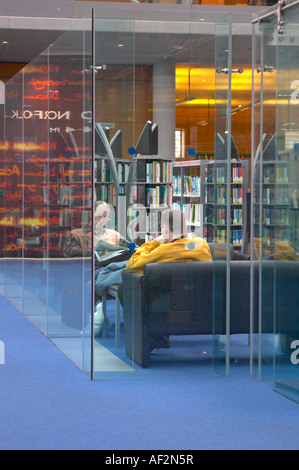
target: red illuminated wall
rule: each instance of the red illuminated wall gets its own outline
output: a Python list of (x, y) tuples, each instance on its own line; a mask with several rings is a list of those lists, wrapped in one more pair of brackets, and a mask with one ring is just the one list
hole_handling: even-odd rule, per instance
[[(5, 103), (5, 131), (1, 124), (0, 145), (0, 204), (1, 256), (50, 257), (63, 257), (63, 245), (72, 229), (82, 227), (90, 214), (92, 189), (91, 184), (91, 144), (92, 140), (91, 125), (91, 75), (83, 73), (84, 67), (81, 59), (66, 57), (52, 58), (49, 68), (46, 58), (39, 58), (36, 62), (31, 64), (6, 84)], [(76, 144), (70, 139), (70, 130), (73, 134)]]

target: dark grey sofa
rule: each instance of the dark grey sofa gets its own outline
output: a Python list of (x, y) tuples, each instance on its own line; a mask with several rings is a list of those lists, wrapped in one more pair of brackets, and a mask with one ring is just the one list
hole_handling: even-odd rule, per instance
[[(125, 326), (126, 354), (142, 367), (148, 367), (150, 362), (150, 340), (152, 335), (195, 335), (226, 334), (226, 275), (227, 269), (225, 261), (213, 261), (211, 262), (192, 262), (156, 263), (145, 266), (144, 274), (131, 273), (127, 271), (123, 271), (122, 298)], [(261, 297), (263, 316), (259, 323), (258, 314), (254, 314), (253, 332), (273, 333), (275, 331), (289, 335), (299, 330), (298, 306), (299, 294), (299, 263), (280, 261), (264, 261), (262, 266), (256, 261), (252, 262), (254, 298), (254, 310), (258, 313), (259, 294), (259, 277), (262, 272), (262, 293)], [(250, 281), (251, 263), (247, 261), (230, 261), (230, 334), (250, 333)]]

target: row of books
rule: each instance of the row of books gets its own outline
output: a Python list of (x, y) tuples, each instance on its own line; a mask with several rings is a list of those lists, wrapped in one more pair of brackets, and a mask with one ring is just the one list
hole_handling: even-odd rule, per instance
[(157, 183), (170, 183), (172, 179), (172, 166), (171, 162), (163, 161), (149, 161), (142, 159), (137, 160), (136, 171), (136, 182)]
[[(229, 212), (231, 212), (231, 216), (230, 223), (234, 225), (242, 225), (243, 221), (243, 210), (241, 209), (233, 209)], [(218, 225), (226, 225), (227, 223), (226, 209), (222, 209), (216, 211), (215, 223)]]
[(180, 203), (173, 203), (171, 208), (183, 211), (185, 215), (186, 223), (189, 224), (200, 225), (202, 222), (201, 217), (202, 219), (201, 210), (201, 205), (199, 204), (192, 204), (194, 203), (185, 204), (181, 205)]
[(149, 234), (155, 238), (157, 236), (161, 233), (161, 211), (155, 211), (147, 212), (133, 209), (135, 207), (130, 207), (128, 214), (128, 220), (132, 230), (132, 234), (134, 238), (138, 237), (142, 238), (145, 234)]
[(274, 245), (276, 241), (283, 242), (289, 242), (290, 240), (290, 229), (264, 228), (262, 232), (262, 235), (263, 243), (267, 245)]
[(116, 168), (117, 166), (118, 181), (121, 183), (126, 183), (128, 179), (129, 172), (130, 166), (129, 164), (121, 163), (117, 163)]
[(200, 195), (200, 177), (198, 176), (185, 176), (184, 179), (184, 195)]
[[(183, 195), (186, 197), (191, 196), (196, 196), (200, 197), (200, 177), (198, 176), (185, 176), (184, 179), (184, 185), (183, 189), (184, 193)], [(181, 176), (174, 176), (173, 178), (173, 182), (172, 186), (173, 190), (173, 195), (176, 196), (181, 196), (182, 194), (181, 180)]]
[[(108, 161), (103, 159), (99, 159), (101, 160), (96, 160), (96, 169), (95, 173), (96, 177), (96, 181), (99, 183), (104, 182), (113, 183), (112, 172)], [(128, 178), (130, 164), (122, 162), (116, 162), (116, 167), (118, 178), (119, 183), (126, 183)]]
[(115, 191), (113, 185), (100, 185), (96, 187), (96, 200), (100, 201), (104, 201), (113, 206), (115, 203), (115, 196), (116, 198)]
[(287, 209), (282, 209), (278, 208), (274, 209), (266, 208), (267, 209), (263, 209), (263, 223), (267, 225), (273, 225), (277, 224), (282, 225), (288, 225), (289, 223), (289, 210)]
[(158, 186), (150, 187), (143, 185), (133, 185), (133, 199), (134, 203), (147, 207), (157, 207), (162, 205), (165, 206), (170, 206), (172, 202), (172, 192), (170, 187), (161, 185), (162, 186)]
[[(216, 167), (216, 175), (215, 174), (215, 168), (211, 167), (206, 169), (205, 180), (206, 183), (222, 184), (226, 183), (227, 179), (226, 176), (227, 170), (225, 166), (220, 166), (222, 167)], [(241, 166), (233, 166), (231, 169), (231, 183), (238, 184), (242, 184), (243, 182), (243, 167)]]
[(112, 176), (112, 172), (110, 168), (109, 164), (107, 160), (102, 159), (100, 160), (96, 160), (96, 166), (95, 173), (96, 181), (100, 183), (103, 182), (113, 182)]
[[(242, 245), (243, 235), (243, 230), (239, 229), (241, 230), (231, 230), (231, 237), (230, 242), (234, 245)], [(214, 241), (218, 243), (226, 243), (227, 241), (227, 231), (222, 229), (218, 229), (217, 231), (216, 229), (215, 237)]]
[(232, 188), (231, 199), (233, 204), (242, 204), (243, 202), (243, 188)]
[[(205, 188), (205, 202), (209, 204), (225, 204), (227, 203), (226, 196), (226, 188)], [(243, 202), (243, 188), (231, 188), (231, 203), (234, 204), (242, 204)]]
[(266, 204), (288, 204), (289, 202), (289, 188), (287, 187), (272, 187), (270, 188), (264, 188), (263, 195), (263, 203)]
[(289, 168), (286, 166), (280, 167), (282, 166), (279, 166), (275, 167), (270, 167), (264, 168), (263, 173), (263, 182), (266, 184), (275, 183), (280, 184), (284, 184), (289, 182)]

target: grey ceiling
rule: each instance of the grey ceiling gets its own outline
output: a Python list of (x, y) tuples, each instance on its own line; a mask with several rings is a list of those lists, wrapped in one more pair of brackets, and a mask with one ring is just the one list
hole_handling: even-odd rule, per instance
[[(190, 16), (190, 5), (183, 17), (184, 9), (176, 9), (184, 5), (173, 5), (169, 8), (164, 8), (159, 16), (159, 5), (142, 5), (126, 4), (125, 10), (127, 17), (135, 17), (135, 57), (136, 63), (151, 64), (169, 57), (179, 62), (193, 62), (214, 63), (214, 42), (215, 18), (223, 14), (222, 10), (211, 11), (206, 8), (197, 10), (195, 15)], [(66, 18), (61, 17), (65, 12), (60, 11), (60, 16), (56, 18), (36, 16), (30, 17), (0, 16), (0, 62), (17, 62), (26, 63), (31, 61), (46, 49), (50, 44), (55, 42), (54, 48), (61, 53), (68, 51), (74, 54), (81, 53), (82, 45), (82, 35), (78, 33), (76, 24), (77, 18), (72, 17)], [(113, 21), (106, 18), (111, 18), (111, 5), (116, 18), (124, 18), (124, 14), (116, 9), (116, 3), (110, 4), (102, 3), (100, 10), (97, 10), (97, 17), (106, 19), (97, 21), (96, 49), (97, 59), (103, 63), (114, 63), (132, 60), (132, 43), (133, 37), (130, 31), (130, 22), (125, 22), (125, 28), (113, 25)], [(235, 9), (235, 23), (233, 29), (233, 52), (234, 62), (242, 64), (251, 62), (251, 24), (252, 10), (242, 6), (242, 10)], [(123, 42), (129, 40), (130, 45), (121, 57), (115, 46), (116, 42)], [(61, 2), (66, 3), (80, 4), (81, 11), (77, 10), (76, 16), (83, 15), (83, 5), (87, 12), (92, 2)], [(206, 19), (199, 25), (195, 20), (201, 16)], [(57, 9), (58, 2), (47, 1)], [(75, 28), (66, 35), (62, 34), (71, 28)], [(6, 46), (1, 44), (4, 40), (8, 42)], [(170, 23), (169, 18), (175, 20)], [(26, 3), (30, 0), (22, 0)], [(191, 18), (192, 23), (187, 22)], [(239, 15), (241, 19), (239, 24)]]

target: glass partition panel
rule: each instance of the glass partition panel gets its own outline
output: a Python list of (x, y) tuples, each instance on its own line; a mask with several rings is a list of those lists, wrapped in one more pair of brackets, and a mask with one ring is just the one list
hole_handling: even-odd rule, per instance
[(91, 15), (81, 20), (70, 30), (49, 47), (47, 70), (48, 74), (45, 91), (49, 97), (48, 103), (49, 111), (48, 131), (49, 147), (47, 163), (47, 175), (45, 187), (45, 205), (48, 217), (48, 336), (71, 360), (87, 373), (91, 374), (92, 325), (93, 249), (94, 245), (93, 234), (93, 204), (92, 181), (93, 169), (92, 146), (93, 90), (93, 46), (92, 19)]
[[(140, 132), (144, 123), (134, 96), (139, 94), (139, 83), (143, 94), (147, 87), (142, 85), (147, 76), (142, 74), (142, 67), (135, 65), (135, 25), (133, 20), (102, 20), (95, 10), (95, 61), (94, 65), (95, 77), (95, 200), (94, 226), (95, 246), (95, 289), (94, 354), (94, 375), (95, 379), (133, 371), (132, 360), (126, 353), (130, 349), (132, 336), (128, 325), (125, 338), (124, 326), (123, 303), (130, 304), (127, 321), (134, 319), (135, 304), (134, 291), (134, 280), (128, 275), (122, 284), (122, 272), (125, 271), (126, 263), (134, 251), (134, 241), (128, 224), (131, 216), (129, 208), (132, 200), (134, 177), (132, 158), (136, 153), (136, 133)], [(122, 286), (120, 294), (118, 290), (118, 285)], [(146, 94), (141, 97), (146, 100)]]
[[(92, 254), (93, 243), (91, 223), (92, 217), (92, 103), (92, 24), (91, 16), (75, 24), (73, 29), (64, 35), (5, 85), (5, 121), (1, 160), (1, 164), (4, 168), (4, 216), (0, 220), (4, 235), (5, 277), (4, 289), (6, 297), (36, 326), (56, 344), (68, 357), (89, 374), (91, 373), (91, 338), (92, 290), (91, 285), (93, 269)], [(74, 249), (75, 239), (80, 242)]]
[(286, 10), (283, 14), (282, 32), (276, 41), (277, 55), (277, 76), (276, 91), (277, 95), (276, 144), (277, 148), (275, 157), (269, 177), (274, 183), (276, 198), (275, 203), (270, 214), (270, 223), (275, 234), (275, 238), (274, 301), (274, 310), (275, 332), (279, 340), (281, 353), (277, 352), (275, 356), (274, 381), (274, 389), (299, 403), (299, 323), (298, 306), (299, 296), (298, 292), (299, 284), (299, 207), (299, 125), (298, 92), (299, 82), (298, 78), (299, 68), (299, 9), (298, 5)]
[[(230, 341), (230, 258), (231, 234), (231, 152), (232, 148), (231, 135), (231, 85), (232, 63), (232, 19), (231, 14), (216, 20), (215, 44), (215, 161), (211, 168), (206, 170), (212, 186), (207, 188), (208, 210), (206, 217), (211, 217), (213, 223), (208, 227), (215, 245), (214, 254), (214, 280), (213, 295), (214, 301), (213, 305), (214, 329), (214, 369), (222, 375), (229, 375)], [(234, 237), (234, 243), (240, 242), (238, 237)]]
[(298, 7), (288, 4), (282, 14), (283, 23), (278, 24), (275, 12), (266, 19), (260, 19), (254, 26), (256, 74), (260, 74), (257, 84), (260, 88), (260, 103), (254, 103), (259, 109), (257, 116), (259, 120), (259, 131), (254, 127), (255, 133), (260, 137), (256, 142), (254, 177), (253, 233), (255, 258), (253, 262), (254, 285), (253, 332), (257, 332), (258, 370), (259, 377), (274, 382), (274, 389), (295, 401), (299, 401), (298, 350), (298, 286), (299, 279), (297, 266), (298, 232), (297, 208), (298, 176), (297, 154), (298, 126), (297, 94), (298, 56), (297, 36), (299, 15)]
[(252, 339), (252, 356), (254, 371), (261, 378), (265, 380), (272, 380), (275, 337), (274, 336), (274, 322), (273, 263), (264, 262), (272, 259), (275, 252), (276, 236), (274, 217), (276, 200), (276, 180), (274, 176), (276, 163), (276, 136), (275, 121), (273, 117), (276, 113), (276, 47), (273, 39), (276, 35), (276, 22), (275, 18), (270, 19), (258, 25), (254, 25), (254, 39), (255, 63), (253, 68), (254, 74), (254, 88), (255, 92), (253, 96), (254, 124), (254, 139), (252, 161), (252, 238), (251, 242), (252, 254), (252, 319), (251, 323)]
[[(205, 23), (200, 15), (192, 11), (188, 34), (177, 31), (171, 34), (158, 31), (152, 22), (138, 24), (128, 21), (96, 20), (96, 183), (97, 199), (110, 203), (110, 224), (116, 221), (116, 225), (107, 225), (125, 237), (131, 250), (128, 268), (122, 272), (120, 322), (120, 347), (117, 347), (117, 327), (113, 289), (101, 290), (101, 271), (97, 274), (96, 291), (100, 315), (102, 307), (106, 312), (112, 325), (108, 337), (95, 337), (95, 375), (103, 378), (103, 371), (134, 370), (140, 372), (148, 367), (154, 368), (162, 373), (183, 373), (195, 366), (197, 373), (212, 374), (213, 342), (213, 316), (212, 312), (213, 268), (211, 253), (203, 234), (201, 186), (200, 133), (202, 129), (197, 126), (209, 101), (200, 99), (208, 71), (212, 67), (200, 56), (203, 45), (207, 46), (207, 39), (203, 32), (216, 27), (214, 19)], [(185, 143), (177, 162), (173, 163), (175, 158), (175, 136), (183, 111), (190, 113), (190, 123), (184, 131)], [(176, 97), (176, 80), (183, 80), (187, 83), (185, 93)], [(198, 274), (195, 261), (203, 262), (203, 271)], [(203, 329), (200, 320), (203, 310), (206, 315)], [(186, 220), (186, 228), (181, 226), (181, 217)], [(117, 167), (117, 177), (115, 177), (113, 160)], [(122, 209), (124, 203), (128, 210), (126, 214)], [(111, 196), (112, 188), (116, 193), (113, 200)], [(213, 38), (208, 46), (214, 48)], [(122, 152), (119, 153), (119, 145), (122, 141)], [(127, 198), (122, 202), (124, 189)], [(209, 83), (209, 94), (214, 84)], [(180, 191), (175, 183), (182, 185)], [(191, 189), (191, 180), (196, 185)], [(157, 253), (164, 253), (160, 259)]]

